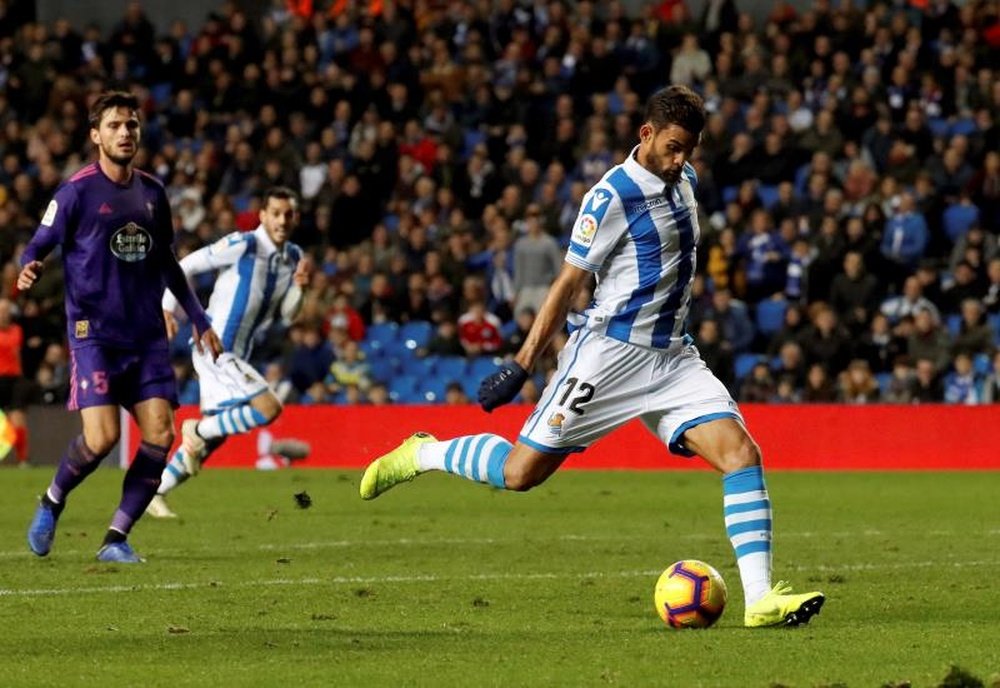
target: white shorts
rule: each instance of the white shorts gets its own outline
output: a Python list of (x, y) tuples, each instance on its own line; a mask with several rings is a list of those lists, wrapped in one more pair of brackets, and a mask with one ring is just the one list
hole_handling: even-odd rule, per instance
[(231, 353), (223, 353), (214, 362), (208, 352), (200, 353), (195, 349), (192, 356), (193, 366), (199, 377), (200, 403), (202, 412), (206, 414), (216, 413), (222, 410), (245, 402), (269, 389), (267, 383), (257, 370), (245, 361)]
[(735, 402), (723, 384), (709, 370), (693, 345), (678, 342), (667, 351), (649, 349), (625, 343), (585, 329), (579, 329), (572, 334), (559, 357), (558, 369), (522, 429), (518, 440), (545, 453), (562, 454), (580, 451), (637, 416), (675, 455), (694, 456), (683, 444), (683, 432), (700, 424), (723, 418), (731, 418), (743, 424), (743, 419)]

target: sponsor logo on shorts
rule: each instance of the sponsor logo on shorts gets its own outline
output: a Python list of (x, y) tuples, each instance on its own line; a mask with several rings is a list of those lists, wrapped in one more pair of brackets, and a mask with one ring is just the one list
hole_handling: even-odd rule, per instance
[(110, 249), (115, 256), (125, 262), (138, 262), (144, 260), (151, 251), (153, 246), (153, 240), (148, 231), (134, 222), (130, 222), (114, 232), (110, 242)]
[(565, 418), (565, 417), (562, 413), (556, 412), (551, 415), (547, 421), (548, 431), (549, 435), (557, 437), (561, 435)]
[(75, 321), (75, 339), (85, 339), (89, 337), (89, 320), (81, 320), (79, 321)]

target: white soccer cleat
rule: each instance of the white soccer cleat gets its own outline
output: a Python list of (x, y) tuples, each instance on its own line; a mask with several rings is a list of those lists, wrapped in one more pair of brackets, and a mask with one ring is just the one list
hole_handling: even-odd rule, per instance
[(183, 462), (185, 470), (190, 476), (194, 476), (200, 471), (201, 461), (204, 457), (206, 453), (206, 443), (197, 433), (198, 420), (194, 419), (190, 419), (183, 422), (181, 426), (183, 457)]
[(179, 517), (168, 505), (163, 495), (157, 494), (153, 498), (146, 509), (146, 513), (154, 518), (163, 519), (175, 519)]

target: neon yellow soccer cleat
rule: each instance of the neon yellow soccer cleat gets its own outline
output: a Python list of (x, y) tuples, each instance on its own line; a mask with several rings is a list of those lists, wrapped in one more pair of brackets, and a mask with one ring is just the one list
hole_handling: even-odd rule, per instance
[(419, 472), (417, 453), (419, 446), (424, 443), (437, 441), (435, 437), (427, 433), (419, 432), (408, 438), (397, 448), (371, 462), (365, 471), (360, 484), (360, 495), (363, 499), (370, 500), (400, 483), (412, 480)]
[(825, 595), (820, 592), (812, 592), (801, 594), (792, 594), (790, 585), (780, 580), (766, 595), (745, 610), (745, 627), (794, 626), (807, 623), (813, 615), (818, 614), (825, 601)]

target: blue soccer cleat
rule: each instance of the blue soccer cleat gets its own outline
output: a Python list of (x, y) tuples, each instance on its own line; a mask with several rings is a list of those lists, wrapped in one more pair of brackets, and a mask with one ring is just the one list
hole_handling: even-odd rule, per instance
[(97, 554), (97, 560), (102, 562), (117, 563), (143, 563), (145, 560), (138, 555), (131, 547), (126, 540), (122, 542), (110, 543), (101, 547)]
[(27, 538), (30, 549), (38, 556), (46, 556), (51, 548), (55, 533), (55, 529), (58, 517), (49, 504), (42, 500), (37, 508), (28, 530)]

